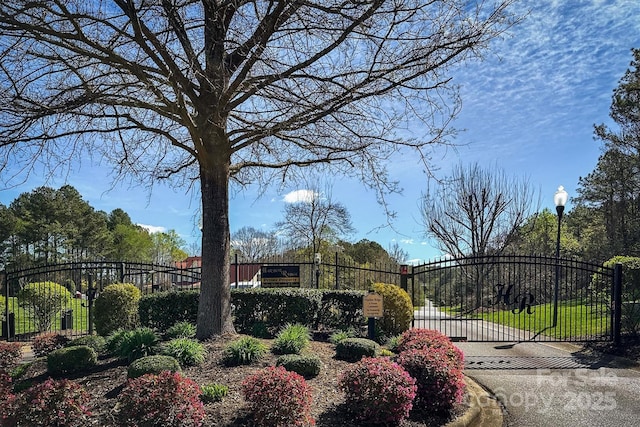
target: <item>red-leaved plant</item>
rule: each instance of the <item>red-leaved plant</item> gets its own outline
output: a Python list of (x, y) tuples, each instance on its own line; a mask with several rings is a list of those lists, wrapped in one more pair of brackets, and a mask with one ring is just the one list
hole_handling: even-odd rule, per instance
[(415, 380), (398, 364), (385, 357), (379, 358), (364, 358), (344, 372), (339, 379), (339, 388), (346, 393), (346, 405), (350, 413), (359, 421), (371, 424), (396, 425), (409, 415), (417, 389)]
[(461, 350), (454, 345), (447, 336), (436, 330), (424, 329), (414, 328), (416, 329), (410, 329), (401, 334), (397, 342), (396, 352), (401, 353), (409, 350), (432, 349), (443, 349), (447, 360), (451, 362), (452, 367), (462, 370), (464, 367), (464, 356)]
[(315, 422), (311, 415), (312, 394), (311, 389), (302, 376), (294, 372), (289, 372), (283, 366), (265, 368), (252, 375), (248, 376), (242, 383), (242, 392), (251, 408), (256, 426), (270, 427), (314, 426)]
[(5, 370), (9, 370), (13, 368), (18, 365), (22, 357), (21, 344), (16, 342), (6, 342), (2, 341), (4, 342), (0, 342), (0, 371)]
[(464, 377), (461, 369), (452, 366), (448, 358), (447, 350), (443, 348), (433, 348), (429, 349), (413, 349), (400, 353), (395, 360), (416, 380), (417, 392), (415, 406), (426, 412), (447, 412), (462, 401), (465, 391)]
[(157, 426), (180, 427), (192, 427), (201, 426), (205, 417), (204, 406), (200, 399), (201, 389), (197, 383), (177, 372), (164, 371), (159, 374), (147, 374), (134, 379), (129, 379), (118, 397), (119, 416), (120, 424), (125, 426), (148, 427)]
[(35, 337), (33, 342), (32, 347), (34, 354), (38, 357), (42, 357), (47, 355), (54, 350), (62, 348), (68, 343), (69, 339), (63, 335), (51, 332), (47, 332), (39, 335)]
[(0, 406), (0, 426), (13, 426), (15, 423), (12, 413), (15, 402), (15, 396), (12, 392), (12, 377), (3, 371), (0, 371), (0, 402), (3, 402)]
[(50, 378), (45, 381), (36, 385), (17, 395), (9, 403), (7, 413), (3, 414), (3, 426), (21, 426), (19, 427), (52, 426), (79, 427), (88, 425), (91, 414), (86, 404), (89, 400), (89, 395), (81, 385), (67, 379), (55, 380)]

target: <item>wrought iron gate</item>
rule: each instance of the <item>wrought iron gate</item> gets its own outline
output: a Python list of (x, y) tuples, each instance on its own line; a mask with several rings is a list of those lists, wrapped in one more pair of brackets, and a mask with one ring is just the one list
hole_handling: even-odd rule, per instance
[[(198, 287), (200, 282), (200, 271), (196, 268), (181, 268), (180, 266), (140, 263), (95, 261), (97, 262), (74, 262), (42, 266), (19, 270), (5, 272), (0, 282), (4, 304), (0, 309), (0, 317), (2, 321), (2, 334), (0, 339), (25, 341), (32, 339), (38, 333), (54, 331), (61, 332), (70, 337), (84, 335), (93, 330), (91, 311), (94, 298), (106, 286), (113, 283), (133, 283), (144, 293), (180, 288)], [(19, 295), (28, 285), (31, 289), (32, 298), (24, 298), (20, 301)], [(63, 297), (55, 297), (58, 293)]]
[(426, 304), (415, 313), (414, 327), (437, 329), (454, 339), (470, 341), (510, 342), (519, 341), (587, 341), (614, 340), (619, 336), (619, 312), (620, 298), (614, 299), (613, 295), (619, 294), (621, 285), (621, 267), (609, 268), (594, 264), (573, 260), (550, 257), (513, 255), (509, 256), (488, 256), (441, 260), (413, 267), (409, 279), (413, 280), (412, 291), (420, 290), (424, 292)]

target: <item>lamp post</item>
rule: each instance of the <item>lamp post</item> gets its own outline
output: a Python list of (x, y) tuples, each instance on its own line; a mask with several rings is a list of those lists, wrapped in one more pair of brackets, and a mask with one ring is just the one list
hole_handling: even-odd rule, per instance
[(560, 250), (560, 233), (562, 216), (568, 197), (568, 193), (565, 191), (563, 186), (559, 186), (554, 196), (554, 202), (556, 206), (556, 210), (558, 219), (557, 233), (556, 248), (556, 265), (555, 278), (554, 297), (553, 320), (553, 327), (557, 327), (558, 309), (559, 285), (560, 266), (559, 262)]

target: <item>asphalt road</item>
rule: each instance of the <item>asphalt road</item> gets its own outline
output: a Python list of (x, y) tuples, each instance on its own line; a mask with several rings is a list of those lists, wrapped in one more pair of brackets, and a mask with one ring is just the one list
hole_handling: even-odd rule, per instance
[(504, 421), (506, 426), (541, 426), (640, 427), (640, 368), (634, 366), (629, 361), (608, 356), (595, 356), (582, 351), (578, 345), (550, 342), (530, 342), (527, 333), (483, 321), (465, 322), (453, 320), (427, 302), (426, 306), (415, 313), (415, 327), (423, 327), (440, 330), (451, 337), (465, 337), (470, 340), (489, 340), (497, 338), (512, 342), (458, 342), (454, 343), (465, 353), (465, 373), (492, 393), (504, 406)]
[(465, 374), (472, 378), (495, 395), (504, 407), (505, 426), (634, 426), (640, 426), (640, 370), (630, 367), (625, 361), (609, 357), (594, 357), (581, 352), (577, 346), (554, 343), (527, 343), (509, 345), (504, 343), (456, 343), (465, 354), (466, 364)]

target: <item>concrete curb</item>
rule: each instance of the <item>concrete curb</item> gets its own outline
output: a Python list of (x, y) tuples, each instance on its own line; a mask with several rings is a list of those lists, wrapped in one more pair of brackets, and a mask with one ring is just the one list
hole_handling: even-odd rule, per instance
[(496, 398), (470, 377), (465, 376), (465, 382), (467, 386), (469, 409), (461, 416), (446, 425), (446, 427), (499, 427), (503, 425), (504, 420), (502, 407)]

